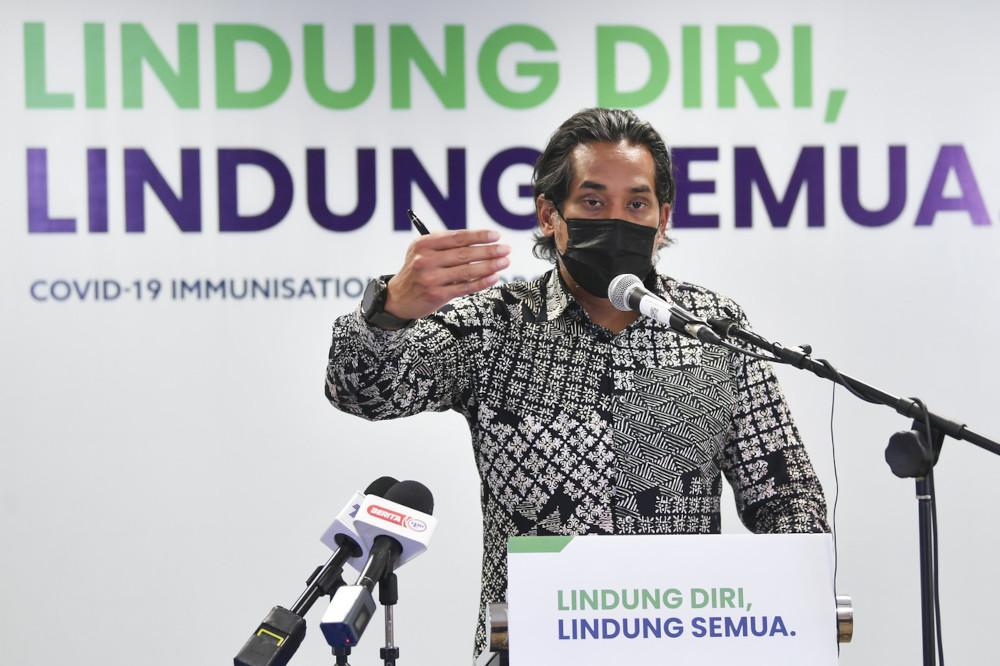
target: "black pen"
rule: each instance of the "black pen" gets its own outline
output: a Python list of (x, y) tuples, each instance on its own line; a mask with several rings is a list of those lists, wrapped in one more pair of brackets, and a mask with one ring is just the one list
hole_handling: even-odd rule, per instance
[(415, 214), (412, 210), (408, 208), (407, 213), (413, 225), (418, 231), (422, 235), (427, 235), (430, 233), (421, 221)]

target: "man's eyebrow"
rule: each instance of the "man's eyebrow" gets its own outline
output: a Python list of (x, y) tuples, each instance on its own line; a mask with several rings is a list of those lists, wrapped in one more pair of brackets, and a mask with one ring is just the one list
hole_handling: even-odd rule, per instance
[[(585, 180), (580, 184), (579, 189), (583, 190), (584, 189), (602, 191), (607, 190), (607, 186), (600, 182)], [(630, 193), (647, 193), (652, 191), (648, 185), (641, 185), (630, 188)]]

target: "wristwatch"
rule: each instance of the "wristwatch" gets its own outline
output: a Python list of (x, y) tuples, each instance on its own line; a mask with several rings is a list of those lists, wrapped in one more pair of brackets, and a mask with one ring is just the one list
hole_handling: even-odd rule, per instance
[(400, 318), (384, 310), (387, 294), (387, 284), (394, 274), (380, 276), (370, 281), (367, 286), (363, 295), (361, 308), (363, 318), (369, 323), (377, 327), (385, 329), (399, 329), (408, 326), (414, 320)]

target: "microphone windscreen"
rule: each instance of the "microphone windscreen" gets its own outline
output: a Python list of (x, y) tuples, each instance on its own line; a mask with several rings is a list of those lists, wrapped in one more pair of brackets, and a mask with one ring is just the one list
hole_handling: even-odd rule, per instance
[(622, 274), (615, 277), (609, 285), (609, 300), (616, 309), (623, 311), (629, 311), (633, 310), (629, 303), (628, 295), (636, 285), (642, 285), (642, 281), (637, 276), (630, 274)]
[(395, 484), (382, 496), (386, 499), (429, 515), (433, 514), (433, 496), (427, 487), (417, 481), (405, 480)]
[(383, 476), (370, 483), (364, 492), (365, 495), (374, 494), (374, 495), (384, 497), (387, 491), (398, 483), (398, 480), (390, 476)]

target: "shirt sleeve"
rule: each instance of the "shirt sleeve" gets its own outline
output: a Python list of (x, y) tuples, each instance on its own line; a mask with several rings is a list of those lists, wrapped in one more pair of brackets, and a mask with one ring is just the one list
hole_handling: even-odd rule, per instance
[[(729, 440), (725, 447), (724, 471), (734, 490), (737, 507), (744, 524), (754, 533), (806, 533), (829, 532), (826, 504), (822, 489), (770, 363), (738, 354), (735, 359), (738, 405), (735, 411)], [(743, 316), (740, 326), (749, 327)]]
[(471, 394), (470, 373), (461, 350), (461, 342), (455, 326), (448, 326), (442, 319), (431, 317), (418, 320), (404, 329), (390, 331), (371, 326), (363, 319), (359, 308), (335, 320), (327, 364), (325, 393), (331, 404), (344, 411), (371, 420), (379, 420), (407, 416), (425, 411), (442, 411), (460, 407), (469, 401)]

